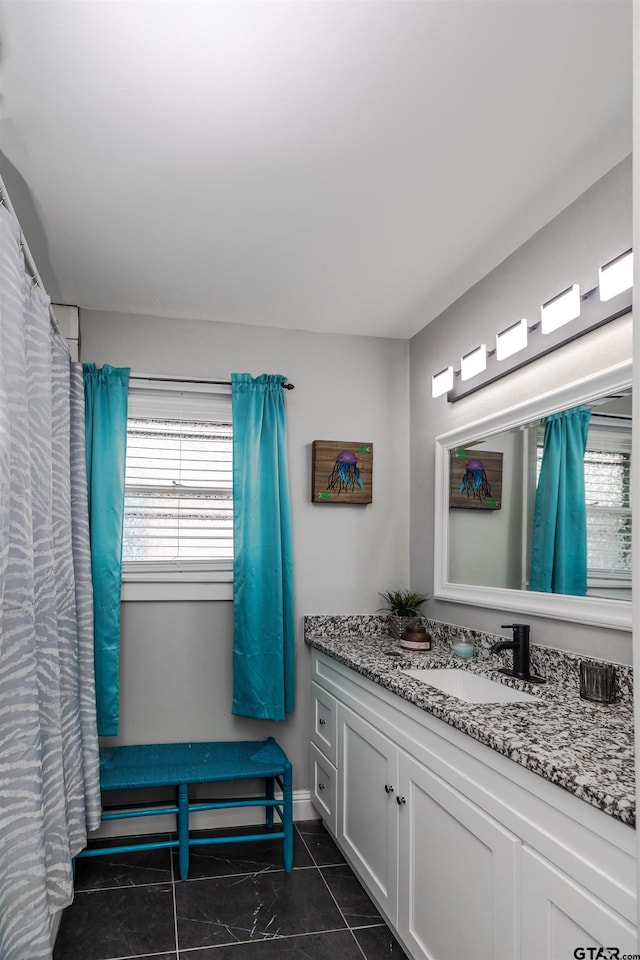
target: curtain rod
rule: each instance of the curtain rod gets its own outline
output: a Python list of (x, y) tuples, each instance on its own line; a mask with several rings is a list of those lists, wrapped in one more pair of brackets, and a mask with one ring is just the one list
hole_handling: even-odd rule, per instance
[[(179, 383), (183, 383), (230, 386), (231, 380), (222, 380), (194, 377), (196, 378), (190, 378), (167, 375), (167, 376), (132, 373), (130, 375), (130, 379), (135, 380), (160, 381), (165, 381)], [(283, 389), (290, 390), (295, 389), (295, 385), (289, 382), (282, 384)]]
[[(4, 205), (8, 211), (15, 219), (20, 230), (21, 246), (25, 261), (25, 266), (30, 277), (33, 283), (40, 287), (44, 294), (48, 297), (45, 287), (26, 239), (3, 179), (0, 174), (0, 206)], [(49, 313), (51, 325), (54, 330), (58, 335), (62, 336), (53, 308), (50, 301), (49, 306)]]

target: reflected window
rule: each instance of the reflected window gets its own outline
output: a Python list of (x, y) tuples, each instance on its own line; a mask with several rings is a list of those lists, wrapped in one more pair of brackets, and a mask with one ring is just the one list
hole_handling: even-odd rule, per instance
[[(605, 590), (628, 589), (631, 583), (632, 520), (631, 515), (631, 423), (617, 427), (608, 417), (606, 423), (590, 425), (584, 462), (587, 517), (587, 552), (589, 593), (602, 595)], [(544, 428), (540, 427), (537, 434), (536, 453), (536, 485), (539, 478), (543, 452)]]

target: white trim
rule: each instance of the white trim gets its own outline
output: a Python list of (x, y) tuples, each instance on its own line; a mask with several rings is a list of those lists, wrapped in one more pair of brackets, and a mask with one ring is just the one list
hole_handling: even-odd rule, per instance
[(233, 583), (229, 581), (195, 581), (191, 579), (182, 581), (152, 579), (148, 577), (143, 580), (137, 581), (123, 581), (121, 595), (121, 602), (147, 601), (151, 602), (176, 601), (233, 601)]
[(160, 561), (156, 562), (148, 561), (128, 561), (123, 564), (123, 571), (122, 578), (123, 582), (181, 582), (186, 579), (192, 582), (224, 582), (233, 580), (233, 560), (212, 560), (203, 561)]
[(456, 602), (588, 624), (597, 624), (624, 631), (632, 630), (632, 607), (628, 601), (586, 597), (575, 597), (454, 583), (448, 580), (449, 560), (448, 528), (449, 512), (448, 502), (449, 490), (448, 450), (453, 447), (469, 445), (479, 440), (580, 403), (588, 403), (608, 393), (628, 388), (632, 382), (632, 363), (631, 358), (564, 385), (438, 436), (435, 440), (434, 554), (434, 598)]

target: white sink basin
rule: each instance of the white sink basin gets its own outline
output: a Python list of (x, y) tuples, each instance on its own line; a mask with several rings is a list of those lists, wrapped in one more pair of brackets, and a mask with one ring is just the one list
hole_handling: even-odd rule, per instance
[(540, 702), (539, 698), (512, 688), (501, 683), (465, 670), (453, 668), (414, 668), (399, 671), (460, 700), (473, 703), (499, 703)]

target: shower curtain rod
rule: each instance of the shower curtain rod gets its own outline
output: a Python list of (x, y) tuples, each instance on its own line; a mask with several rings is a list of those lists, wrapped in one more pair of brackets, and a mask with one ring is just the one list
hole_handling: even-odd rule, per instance
[[(27, 271), (33, 283), (40, 287), (44, 294), (48, 296), (34, 259), (27, 242), (15, 210), (12, 204), (7, 188), (1, 175), (0, 176), (0, 206), (4, 205), (17, 222), (20, 229), (21, 243)], [(49, 313), (51, 326), (58, 335), (62, 336), (51, 302), (49, 305)]]
[[(231, 380), (222, 380), (194, 377), (196, 378), (190, 378), (167, 375), (167, 376), (144, 374), (131, 372), (130, 377), (131, 380), (161, 381), (179, 383), (218, 385), (231, 386)], [(283, 389), (290, 390), (295, 389), (295, 385), (289, 382), (282, 384)]]

